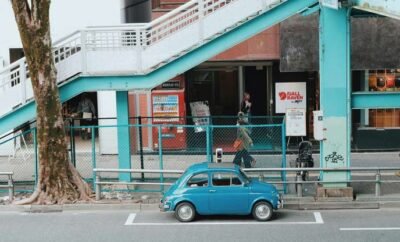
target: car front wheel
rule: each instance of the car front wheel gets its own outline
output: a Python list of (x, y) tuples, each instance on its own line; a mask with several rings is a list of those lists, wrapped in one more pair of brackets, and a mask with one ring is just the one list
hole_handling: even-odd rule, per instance
[(273, 212), (272, 206), (267, 202), (263, 201), (260, 201), (255, 204), (252, 211), (252, 214), (255, 219), (259, 221), (267, 221), (271, 219)]
[(175, 210), (175, 216), (179, 221), (184, 222), (189, 222), (194, 220), (196, 213), (195, 209), (192, 204), (185, 202), (183, 202), (178, 205)]

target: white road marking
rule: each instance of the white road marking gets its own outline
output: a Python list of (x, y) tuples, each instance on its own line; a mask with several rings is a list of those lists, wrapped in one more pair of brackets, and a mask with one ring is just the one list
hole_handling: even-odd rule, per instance
[[(324, 223), (321, 215), (320, 212), (314, 212), (315, 222), (301, 222), (303, 221), (295, 222), (259, 222), (255, 221), (251, 222), (193, 222), (189, 223), (173, 222), (166, 223), (154, 222), (142, 222), (134, 223), (133, 221), (136, 215), (136, 214), (130, 214), (125, 224), (125, 225), (144, 226), (181, 226), (214, 225), (264, 225), (262, 226), (269, 225), (313, 225), (322, 224)], [(131, 216), (133, 215), (133, 219)]]
[(320, 212), (314, 212), (314, 216), (316, 221), (316, 224), (324, 224), (324, 221), (323, 220)]
[(133, 213), (129, 214), (129, 215), (124, 225), (134, 225), (134, 223), (133, 223), (136, 216), (136, 213)]
[(387, 228), (381, 227), (383, 228), (340, 228), (340, 231), (388, 231), (392, 230), (392, 231), (396, 230), (400, 230), (400, 227), (385, 227)]

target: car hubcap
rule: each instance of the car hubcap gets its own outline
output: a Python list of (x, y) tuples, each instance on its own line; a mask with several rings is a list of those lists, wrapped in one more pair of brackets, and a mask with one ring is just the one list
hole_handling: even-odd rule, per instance
[(268, 217), (270, 213), (270, 210), (268, 206), (264, 204), (257, 206), (256, 210), (256, 214), (258, 218), (263, 219), (269, 218)]
[(179, 217), (180, 217), (185, 220), (190, 219), (193, 213), (192, 209), (188, 206), (184, 206), (180, 208), (178, 214), (179, 212)]

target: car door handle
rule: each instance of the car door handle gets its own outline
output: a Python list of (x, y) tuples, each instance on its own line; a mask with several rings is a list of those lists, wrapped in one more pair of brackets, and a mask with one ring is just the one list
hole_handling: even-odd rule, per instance
[(209, 190), (210, 193), (215, 193), (217, 191), (215, 190)]

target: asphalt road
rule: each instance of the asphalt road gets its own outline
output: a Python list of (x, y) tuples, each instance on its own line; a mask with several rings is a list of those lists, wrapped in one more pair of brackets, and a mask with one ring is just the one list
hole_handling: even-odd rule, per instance
[(178, 223), (172, 213), (162, 213), (155, 211), (144, 212), (126, 211), (69, 211), (49, 213), (0, 212), (0, 241), (5, 242), (11, 241), (15, 242), (22, 241), (69, 241), (163, 241), (216, 241), (220, 242), (227, 241), (315, 241), (363, 241), (400, 241), (400, 209), (380, 209), (378, 210), (346, 210), (304, 211), (280, 210), (271, 222), (257, 222), (248, 216), (213, 216), (201, 217), (191, 223)]

